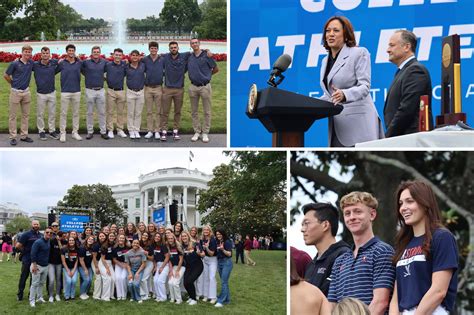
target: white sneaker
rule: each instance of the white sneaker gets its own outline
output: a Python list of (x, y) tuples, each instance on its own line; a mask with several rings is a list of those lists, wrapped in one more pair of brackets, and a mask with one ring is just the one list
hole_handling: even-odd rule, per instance
[(181, 304), (183, 302), (180, 300), (175, 302), (177, 303), (175, 304)]
[(30, 301), (30, 306), (34, 308), (35, 306), (35, 301)]
[(131, 297), (130, 302), (133, 302), (135, 300), (132, 298)]
[(209, 303), (214, 304), (215, 304), (217, 300), (215, 299), (211, 299), (209, 302)]
[(149, 139), (153, 137), (153, 132), (149, 131), (145, 136), (146, 139)]
[(139, 131), (135, 131), (135, 137), (136, 139), (140, 139), (141, 137)]
[(209, 141), (209, 139), (208, 134), (204, 134), (204, 132), (202, 136), (202, 140), (204, 143), (208, 143)]
[(135, 131), (131, 131), (130, 129), (129, 134), (131, 139), (135, 139)]
[(195, 133), (193, 137), (191, 139), (192, 142), (197, 142), (195, 141), (199, 140), (200, 134), (199, 133)]
[(196, 305), (197, 303), (197, 301), (192, 299), (191, 299), (189, 303), (187, 304), (192, 305)]
[(66, 142), (66, 134), (65, 133), (61, 133), (60, 136), (60, 142), (64, 142), (62, 143)]
[(52, 296), (49, 297), (49, 302), (52, 303), (54, 302), (54, 297)]
[(59, 295), (56, 295), (55, 297), (56, 301), (59, 301), (57, 302), (61, 301), (61, 299)]
[(223, 304), (219, 303), (217, 303), (216, 302), (215, 307), (219, 307), (217, 308), (222, 307), (223, 307)]
[(86, 300), (90, 297), (86, 294), (81, 294), (80, 297), (80, 299), (85, 300)]
[(147, 296), (145, 296), (140, 299), (144, 301), (149, 300), (149, 297)]
[(139, 304), (143, 303), (143, 301), (141, 300), (139, 300), (138, 303)]
[(42, 297), (38, 299), (37, 298), (37, 302), (43, 303), (47, 303), (46, 302)]
[(154, 136), (155, 140), (160, 140), (160, 132), (155, 132)]
[(112, 130), (110, 130), (107, 135), (108, 135), (109, 138), (112, 139), (114, 138), (114, 134)]
[(79, 134), (75, 132), (76, 133), (72, 133), (72, 138), (78, 141), (81, 141), (82, 139), (82, 138)]
[(117, 135), (123, 138), (126, 138), (127, 136), (123, 130), (119, 130), (117, 133)]

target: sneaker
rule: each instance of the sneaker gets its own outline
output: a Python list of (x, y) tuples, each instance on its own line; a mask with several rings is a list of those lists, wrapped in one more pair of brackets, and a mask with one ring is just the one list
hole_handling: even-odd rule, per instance
[(143, 302), (144, 301), (140, 300), (139, 299), (138, 304), (142, 304)]
[(174, 299), (170, 299), (170, 303), (175, 303), (175, 300)]
[(35, 306), (35, 301), (30, 301), (30, 306), (34, 308)]
[(110, 130), (107, 135), (108, 135), (109, 138), (112, 139), (114, 138), (114, 134), (112, 130)]
[(218, 301), (215, 299), (210, 299), (209, 302), (210, 304), (214, 304)]
[(62, 143), (66, 142), (66, 134), (65, 133), (61, 133), (60, 136), (60, 142), (64, 142)]
[(54, 297), (52, 296), (49, 297), (49, 302), (52, 303), (54, 302)]
[(29, 143), (32, 143), (33, 141), (32, 139), (27, 136), (23, 138), (20, 138), (20, 142), (21, 141)]
[(56, 140), (59, 140), (60, 138), (57, 132), (56, 134), (56, 131), (52, 131), (54, 132), (50, 132), (49, 135), (50, 137)]
[(42, 297), (38, 299), (37, 298), (37, 302), (43, 303), (47, 303), (46, 302)]
[(167, 131), (162, 131), (160, 140), (162, 141), (166, 141), (167, 139), (166, 140), (167, 135)]
[(82, 139), (82, 137), (76, 132), (74, 133), (72, 133), (72, 138), (78, 141), (81, 141)]
[(147, 296), (145, 296), (140, 299), (144, 301), (149, 300), (149, 297)]
[(107, 299), (103, 298), (105, 299), (100, 299), (105, 302), (110, 302), (110, 298)]
[(222, 305), (224, 304), (219, 303), (216, 303), (214, 306), (219, 308), (224, 306)]
[(135, 131), (135, 137), (136, 139), (140, 139), (141, 137), (139, 131)]
[(195, 142), (199, 140), (200, 134), (201, 133), (195, 133), (193, 137), (191, 139), (192, 142)]
[(61, 301), (61, 299), (59, 295), (56, 295), (55, 297), (56, 301), (59, 301), (57, 302)]
[(178, 131), (179, 130), (175, 129), (173, 131), (173, 139), (176, 140), (180, 140), (180, 135), (179, 137)]
[(153, 132), (149, 131), (145, 136), (145, 139), (149, 139), (153, 137)]
[(160, 140), (160, 132), (155, 132), (154, 136), (155, 140)]
[(103, 134), (101, 134), (101, 138), (105, 140), (108, 140), (109, 138), (109, 136), (105, 133)]
[(192, 299), (191, 299), (189, 303), (187, 304), (192, 305), (196, 305), (197, 303), (197, 301)]
[(130, 302), (133, 302), (134, 301), (132, 297), (130, 300)]
[(203, 133), (202, 137), (202, 141), (205, 143), (208, 143), (209, 141), (209, 139), (208, 134)]
[(86, 300), (90, 297), (86, 294), (81, 294), (80, 297), (80, 299), (85, 300)]
[(45, 132), (40, 132), (39, 135), (40, 140), (44, 141), (47, 140)]
[[(119, 130), (117, 133), (117, 135), (123, 138), (126, 138), (127, 136), (123, 130)], [(109, 136), (110, 138), (110, 135)]]
[(178, 300), (180, 301), (176, 301), (176, 304), (182, 304), (182, 300)]
[(93, 137), (93, 133), (87, 133), (86, 138), (88, 140), (92, 139)]

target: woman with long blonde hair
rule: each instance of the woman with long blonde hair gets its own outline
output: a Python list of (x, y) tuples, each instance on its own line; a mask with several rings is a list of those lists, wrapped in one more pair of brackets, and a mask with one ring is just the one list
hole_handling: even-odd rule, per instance
[(211, 304), (215, 304), (217, 300), (217, 285), (215, 275), (216, 277), (217, 267), (218, 263), (216, 254), (217, 248), (217, 243), (213, 233), (212, 229), (209, 225), (203, 226), (202, 234), (200, 242), (200, 247), (201, 251), (200, 255), (203, 259), (204, 269), (202, 275), (202, 288), (200, 291), (203, 295), (203, 301), (208, 300)]
[(170, 299), (171, 303), (181, 304), (182, 300), (180, 288), (180, 283), (185, 271), (185, 267), (183, 267), (183, 252), (181, 244), (177, 240), (174, 234), (172, 233), (167, 235), (166, 243), (168, 250), (170, 254), (170, 263), (169, 261), (170, 268), (169, 275), (169, 279), (168, 283), (170, 292)]
[(186, 267), (184, 275), (184, 286), (189, 295), (189, 299), (187, 303), (190, 305), (194, 305), (197, 304), (196, 291), (194, 283), (201, 274), (203, 270), (203, 264), (201, 259), (199, 255), (200, 250), (196, 243), (192, 239), (190, 233), (186, 231), (182, 231), (181, 236), (182, 243), (184, 254), (184, 259), (186, 263)]

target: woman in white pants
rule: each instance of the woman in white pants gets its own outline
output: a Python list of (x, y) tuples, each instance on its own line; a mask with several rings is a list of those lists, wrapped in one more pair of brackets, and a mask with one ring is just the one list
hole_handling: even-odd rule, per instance
[[(49, 281), (48, 285), (49, 293), (49, 302), (54, 302), (54, 294), (56, 291), (56, 301), (60, 301), (61, 287), (62, 272), (61, 249), (63, 245), (62, 242), (64, 233), (60, 230), (55, 237), (54, 235), (50, 240), (50, 251), (48, 269), (48, 275)], [(52, 226), (54, 230), (59, 224), (55, 222)], [(56, 290), (55, 292), (54, 287), (56, 283)]]
[(99, 263), (101, 259), (101, 251), (102, 245), (106, 244), (107, 237), (105, 233), (101, 232), (100, 232), (97, 237), (97, 241), (93, 246), (93, 270), (95, 274), (94, 286), (93, 297), (96, 300), (100, 300), (102, 292), (102, 277), (99, 266)]
[(168, 277), (169, 271), (169, 267), (168, 265), (170, 257), (167, 247), (164, 243), (160, 234), (156, 233), (154, 237), (154, 241), (148, 250), (148, 254), (153, 260), (154, 265), (152, 273), (154, 274), (153, 280), (154, 284), (154, 288), (157, 302), (163, 302), (167, 300), (166, 288), (166, 284)]
[(113, 297), (113, 293), (115, 288), (114, 275), (114, 270), (112, 262), (113, 256), (113, 248), (115, 244), (115, 239), (116, 237), (114, 233), (110, 232), (108, 236), (107, 242), (104, 243), (101, 248), (101, 258), (99, 262), (99, 267), (102, 279), (102, 285), (101, 300), (108, 302)]
[(206, 301), (207, 298), (211, 304), (216, 304), (217, 291), (216, 274), (218, 262), (216, 254), (217, 247), (217, 243), (212, 230), (209, 225), (203, 227), (202, 237), (200, 242), (200, 246), (202, 251), (200, 255), (203, 259), (204, 269), (202, 275), (202, 290), (200, 290), (203, 295), (203, 301)]
[(127, 265), (125, 262), (125, 255), (129, 249), (129, 247), (127, 247), (125, 235), (119, 235), (117, 244), (113, 250), (113, 260), (115, 267), (115, 273), (114, 271), (115, 279), (115, 284), (117, 296), (117, 300), (124, 300), (127, 298), (128, 280), (128, 274)]
[(175, 234), (168, 234), (167, 239), (167, 245), (170, 256), (170, 264), (169, 279), (168, 283), (170, 292), (170, 299), (171, 303), (182, 304), (182, 299), (180, 287), (181, 280), (184, 274), (185, 269), (186, 268), (182, 267), (183, 263), (183, 251), (180, 243), (176, 239)]
[(149, 300), (149, 290), (150, 292), (149, 284), (149, 280), (152, 276), (153, 264), (153, 259), (148, 257), (148, 250), (151, 244), (151, 240), (148, 232), (141, 233), (141, 238), (139, 243), (141, 248), (143, 249), (147, 258), (140, 283), (140, 290), (141, 300)]

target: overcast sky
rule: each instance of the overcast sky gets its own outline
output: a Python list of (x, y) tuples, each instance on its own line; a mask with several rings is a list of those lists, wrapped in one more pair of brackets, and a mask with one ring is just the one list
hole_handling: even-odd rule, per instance
[(83, 185), (100, 183), (110, 185), (138, 182), (139, 175), (149, 173), (161, 168), (181, 167), (199, 170), (210, 175), (214, 167), (223, 163), (227, 163), (231, 160), (222, 154), (222, 150), (208, 149), (193, 149), (194, 159), (189, 165), (189, 150), (147, 150), (133, 148), (135, 149), (92, 149), (30, 150), (0, 151), (0, 203), (11, 202), (17, 203), (25, 212), (46, 212), (48, 206), (53, 206), (63, 198), (69, 188), (76, 184)]

